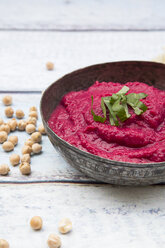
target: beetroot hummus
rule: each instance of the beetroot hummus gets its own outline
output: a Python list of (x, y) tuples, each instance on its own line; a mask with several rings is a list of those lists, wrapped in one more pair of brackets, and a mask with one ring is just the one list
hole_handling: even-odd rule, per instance
[(130, 108), (131, 117), (118, 126), (112, 126), (107, 119), (104, 123), (94, 121), (91, 112), (91, 96), (93, 96), (94, 100), (93, 108), (96, 114), (101, 116), (102, 112), (100, 104), (102, 97), (110, 96), (114, 93), (118, 92), (124, 86), (119, 83), (107, 82), (96, 82), (87, 90), (83, 90), (76, 92), (70, 92), (63, 97), (59, 106), (53, 112), (48, 122), (51, 129), (60, 137), (72, 145), (80, 149), (88, 152), (108, 159), (127, 162), (140, 163), (162, 162), (165, 161), (165, 91), (161, 91), (144, 83), (136, 82), (129, 82), (124, 85), (130, 88), (129, 93), (146, 93), (148, 96), (144, 99), (140, 100), (148, 107), (147, 111), (141, 115), (136, 115)]

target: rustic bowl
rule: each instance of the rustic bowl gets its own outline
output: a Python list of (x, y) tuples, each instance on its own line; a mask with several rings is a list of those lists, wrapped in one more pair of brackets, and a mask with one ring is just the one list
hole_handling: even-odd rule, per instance
[(122, 185), (148, 185), (161, 183), (165, 183), (165, 162), (155, 163), (144, 163), (146, 164), (121, 162), (106, 159), (81, 150), (71, 145), (64, 140), (63, 140), (50, 129), (47, 122), (52, 112), (59, 103), (63, 95), (71, 91), (78, 91), (84, 89), (86, 89), (93, 84), (96, 80), (101, 81), (110, 81), (124, 83), (131, 81), (137, 81), (144, 82), (160, 89), (165, 90), (165, 65), (159, 63), (139, 61), (126, 61), (122, 62), (117, 62), (94, 65), (78, 70), (64, 76), (48, 87), (42, 95), (40, 107), (43, 123), (49, 138), (54, 147), (58, 150), (67, 162), (85, 174), (100, 181), (113, 184)]

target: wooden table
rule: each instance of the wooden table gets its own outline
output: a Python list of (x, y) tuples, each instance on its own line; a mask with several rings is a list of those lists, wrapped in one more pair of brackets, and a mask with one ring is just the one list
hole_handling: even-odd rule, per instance
[[(157, 3), (153, 0), (125, 1), (118, 1), (99, 0), (83, 1), (65, 0), (61, 1), (31, 0), (21, 1), (1, 0), (0, 8), (0, 99), (6, 94), (12, 94), (14, 103), (13, 108), (22, 108), (25, 112), (27, 117), (29, 107), (33, 105), (39, 106), (41, 92), (51, 83), (68, 72), (88, 65), (110, 61), (127, 60), (150, 60), (162, 52), (162, 48), (165, 44), (165, 16), (164, 12), (165, 4), (163, 0)], [(165, 186), (135, 187), (122, 187), (102, 184), (92, 179), (88, 178), (65, 162), (52, 146), (47, 137), (43, 137), (43, 154), (32, 157), (32, 174), (28, 176), (21, 176), (18, 167), (12, 168), (8, 177), (0, 177), (0, 237), (9, 241), (12, 248), (42, 248), (47, 247), (46, 242), (49, 233), (58, 233), (57, 226), (60, 219), (68, 216), (73, 222), (73, 230), (70, 234), (61, 236), (63, 247), (82, 248), (86, 247), (95, 248), (114, 248), (165, 247)], [(35, 215), (39, 215), (43, 218), (44, 224), (43, 230), (39, 232), (32, 231), (29, 226), (29, 219)], [(20, 154), (21, 148), (28, 135), (24, 133), (16, 132), (19, 137), (19, 143), (16, 147), (14, 152)], [(9, 153), (3, 152), (0, 145), (0, 161), (9, 163)], [(47, 61), (52, 61), (55, 65), (55, 71), (47, 71), (45, 65)], [(0, 114), (5, 120), (4, 111), (4, 106), (0, 102)]]

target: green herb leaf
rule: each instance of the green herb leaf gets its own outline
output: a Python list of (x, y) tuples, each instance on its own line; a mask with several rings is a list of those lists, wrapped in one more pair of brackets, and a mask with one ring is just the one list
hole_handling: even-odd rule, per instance
[(139, 100), (142, 99), (146, 98), (148, 95), (144, 93), (138, 93), (137, 96)]
[(127, 103), (123, 103), (123, 107), (124, 107), (127, 119), (131, 117), (131, 115), (129, 113)]
[(113, 104), (112, 109), (113, 111), (117, 116), (120, 120), (122, 122), (123, 122), (128, 119), (126, 110), (125, 110), (124, 106), (120, 104), (121, 98), (120, 98)]
[(117, 119), (116, 115), (113, 111), (112, 109), (112, 105), (110, 103), (111, 97), (103, 97), (104, 102), (107, 107), (109, 111), (109, 120), (111, 125), (115, 125), (118, 126), (119, 124), (118, 120)]
[(137, 107), (141, 109), (143, 114), (147, 109), (147, 107), (143, 102), (139, 101), (139, 104), (138, 102)]
[(101, 106), (103, 111), (104, 117), (102, 117), (98, 115), (95, 114), (93, 108), (93, 96), (91, 96), (92, 101), (91, 112), (92, 116), (93, 114), (93, 119), (97, 122), (99, 122), (104, 123), (106, 119), (106, 110), (105, 105), (103, 108), (104, 103), (105, 102), (101, 101)]
[(94, 120), (100, 122), (104, 123), (106, 119), (107, 114), (106, 113), (106, 107), (108, 108), (109, 112), (109, 121), (111, 125), (115, 125), (118, 126), (119, 124), (119, 119), (122, 123), (123, 122), (129, 118), (131, 116), (128, 109), (128, 105), (133, 108), (134, 111), (136, 115), (140, 115), (146, 111), (148, 107), (142, 102), (138, 100), (143, 99), (147, 97), (147, 94), (143, 93), (135, 94), (137, 93), (132, 93), (125, 95), (129, 90), (129, 87), (125, 86), (120, 90), (120, 91), (115, 94), (112, 94), (112, 96), (104, 97), (101, 98), (101, 108), (103, 112), (104, 117), (96, 115), (93, 110), (93, 96), (90, 98), (92, 98), (92, 102), (91, 111)]
[(137, 93), (131, 93), (126, 96), (127, 98), (127, 104), (131, 106), (133, 108), (136, 115), (139, 115), (143, 113), (147, 110), (147, 106), (143, 103), (140, 101), (138, 100), (145, 98), (147, 95), (143, 93), (135, 94)]
[(123, 86), (123, 88), (115, 94), (119, 95), (124, 95), (129, 91), (129, 87), (125, 86)]
[(114, 104), (119, 98), (120, 97), (116, 94), (112, 94), (112, 96), (108, 98), (110, 98), (110, 104)]

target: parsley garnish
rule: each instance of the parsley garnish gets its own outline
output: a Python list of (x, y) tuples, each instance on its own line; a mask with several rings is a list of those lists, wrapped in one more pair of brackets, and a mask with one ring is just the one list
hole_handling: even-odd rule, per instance
[(95, 114), (94, 110), (93, 109), (93, 96), (91, 96), (92, 102), (91, 109), (91, 113), (93, 116), (94, 121), (100, 122), (103, 123), (106, 121), (107, 115), (107, 108), (109, 111), (109, 121), (111, 125), (119, 126), (119, 121), (123, 122), (132, 116), (129, 112), (128, 107), (129, 105), (134, 111), (136, 115), (140, 115), (144, 113), (147, 109), (147, 107), (144, 103), (139, 100), (147, 97), (147, 94), (143, 93), (136, 94), (136, 93), (125, 94), (129, 91), (129, 87), (125, 86), (122, 89), (115, 94), (112, 94), (112, 96), (104, 97), (101, 98), (101, 108), (103, 112), (103, 117)]

